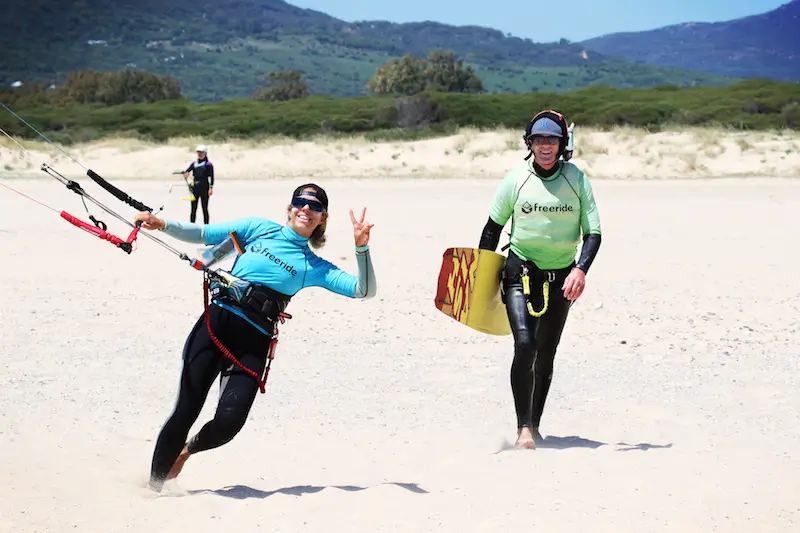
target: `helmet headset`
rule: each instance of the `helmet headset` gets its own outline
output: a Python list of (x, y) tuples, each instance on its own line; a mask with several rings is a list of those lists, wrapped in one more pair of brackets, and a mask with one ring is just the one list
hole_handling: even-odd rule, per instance
[(533, 135), (532, 130), (534, 125), (539, 119), (548, 118), (556, 123), (559, 127), (561, 131), (561, 136), (559, 142), (558, 157), (563, 157), (564, 161), (569, 161), (573, 155), (574, 139), (574, 123), (568, 126), (565, 118), (562, 114), (550, 109), (546, 109), (538, 113), (530, 120), (522, 137), (525, 144), (529, 149), (529, 154), (523, 159), (527, 160), (534, 154), (530, 148), (530, 140)]

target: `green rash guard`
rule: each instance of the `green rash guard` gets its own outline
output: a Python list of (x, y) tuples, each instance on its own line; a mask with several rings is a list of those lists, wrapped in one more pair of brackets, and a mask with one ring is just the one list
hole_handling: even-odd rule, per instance
[(512, 218), (510, 247), (515, 254), (524, 259), (532, 261), (542, 270), (553, 270), (567, 267), (574, 262), (581, 236), (589, 234), (601, 234), (600, 218), (590, 182), (581, 170), (572, 163), (559, 161), (560, 168), (552, 176), (545, 178), (539, 177), (535, 172), (532, 159), (522, 162), (507, 173), (498, 186), (490, 212), (491, 219), (502, 227)]

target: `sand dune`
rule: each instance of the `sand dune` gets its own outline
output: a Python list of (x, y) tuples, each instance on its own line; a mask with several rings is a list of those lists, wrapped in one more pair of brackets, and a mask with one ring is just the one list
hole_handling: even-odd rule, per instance
[[(456, 135), (427, 140), (396, 142), (371, 142), (359, 137), (334, 139), (323, 137), (302, 143), (275, 137), (258, 141), (216, 143), (212, 140), (196, 138), (174, 140), (160, 146), (127, 139), (112, 139), (70, 147), (68, 153), (89, 168), (114, 179), (171, 179), (170, 172), (183, 171), (194, 156), (194, 147), (201, 142), (209, 146), (209, 158), (215, 163), (219, 179), (240, 180), (279, 178), (365, 178), (410, 177), (425, 178), (496, 179), (510, 164), (525, 156), (520, 137), (521, 131), (511, 130), (482, 132), (466, 128)], [(790, 130), (774, 132), (746, 132), (707, 128), (685, 129), (652, 133), (630, 128), (619, 128), (605, 132), (577, 125), (574, 163), (579, 164), (592, 179), (652, 179), (765, 176), (796, 177), (800, 174), (800, 133)], [(27, 156), (6, 138), (0, 140), (0, 168), (6, 176), (25, 177), (41, 176), (40, 163), (47, 162), (69, 177), (81, 176), (85, 171), (56, 150), (39, 142), (23, 143), (33, 152)]]
[[(0, 356), (4, 384), (0, 399), (0, 532), (210, 532), (230, 531), (455, 532), (541, 531), (556, 532), (792, 532), (800, 528), (800, 368), (800, 286), (793, 247), (800, 182), (790, 180), (626, 181), (621, 177), (666, 178), (666, 161), (638, 173), (615, 145), (616, 163), (604, 163), (605, 153), (582, 154), (596, 175), (611, 179), (594, 181), (605, 237), (583, 296), (573, 308), (556, 361), (554, 382), (542, 426), (547, 444), (532, 452), (507, 449), (516, 432), (508, 376), (513, 341), (479, 334), (437, 313), (432, 298), (442, 251), (448, 246), (476, 246), (499, 175), (518, 157), (504, 133), (473, 137), (458, 158), (453, 138), (399, 145), (328, 143), (246, 148), (210, 145), (221, 177), (211, 204), (212, 222), (256, 213), (281, 220), (293, 185), (309, 176), (329, 189), (332, 215), (324, 257), (355, 271), (347, 209), (365, 206), (374, 225), (372, 247), (379, 285), (378, 297), (366, 302), (348, 300), (314, 288), (298, 295), (292, 304), (265, 395), (259, 395), (243, 432), (227, 446), (195, 456), (160, 498), (144, 490), (154, 439), (174, 404), (184, 337), (202, 310), (202, 278), (185, 264), (145, 238), (130, 257), (64, 222), (54, 213), (0, 187), (0, 245), (3, 251)], [(187, 162), (188, 145), (156, 148), (99, 145), (75, 151), (81, 162), (110, 177), (157, 177)], [(766, 157), (768, 170), (788, 176), (798, 167), (797, 152), (777, 155), (797, 140), (747, 140), (754, 155), (738, 154), (731, 137), (720, 143), (726, 154), (703, 160), (710, 173), (752, 172), (748, 158)], [(134, 197), (165, 207), (164, 216), (186, 219), (188, 207), (166, 181), (115, 181)], [(10, 180), (6, 183), (56, 208), (84, 217), (80, 199), (50, 178)], [(649, 136), (635, 143), (643, 155), (690, 150), (692, 141), (659, 144)], [(339, 174), (356, 177), (457, 175), (457, 167), (476, 179), (331, 179)], [(85, 188), (129, 216), (134, 213), (83, 178)], [(467, 156), (471, 146), (488, 146), (492, 138), (497, 151), (487, 158)], [(213, 413), (215, 387), (195, 429)], [(115, 233), (127, 234), (128, 227), (102, 215)], [(610, 145), (616, 134), (596, 134), (591, 142)], [(83, 171), (62, 160), (55, 167), (78, 176)], [(5, 149), (3, 163), (21, 169)], [(290, 176), (291, 182), (252, 178)], [(168, 241), (192, 254), (192, 246)]]

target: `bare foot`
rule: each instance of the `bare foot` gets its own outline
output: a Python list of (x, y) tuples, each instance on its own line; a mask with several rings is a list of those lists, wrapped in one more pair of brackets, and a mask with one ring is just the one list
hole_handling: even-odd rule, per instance
[(533, 435), (530, 428), (526, 426), (521, 428), (518, 434), (518, 438), (514, 446), (519, 449), (534, 449), (535, 447)]
[(163, 481), (151, 480), (150, 480), (146, 487), (150, 491), (150, 495), (152, 495), (152, 493), (159, 493), (162, 491), (163, 485)]
[(180, 473), (184, 465), (190, 456), (190, 454), (187, 447), (185, 446), (176, 460), (166, 477), (166, 480), (170, 480), (176, 478)]

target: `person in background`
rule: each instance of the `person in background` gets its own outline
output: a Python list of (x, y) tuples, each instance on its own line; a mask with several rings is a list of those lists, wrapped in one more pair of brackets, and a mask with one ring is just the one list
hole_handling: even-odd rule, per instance
[(190, 222), (195, 223), (198, 201), (201, 205), (205, 224), (209, 224), (210, 218), (208, 206), (209, 200), (213, 193), (214, 179), (214, 168), (212, 163), (208, 160), (207, 149), (206, 145), (201, 144), (196, 147), (197, 160), (191, 162), (183, 174), (184, 178), (188, 178), (191, 172), (193, 176), (192, 184), (190, 189), (194, 198), (191, 202), (190, 215)]

